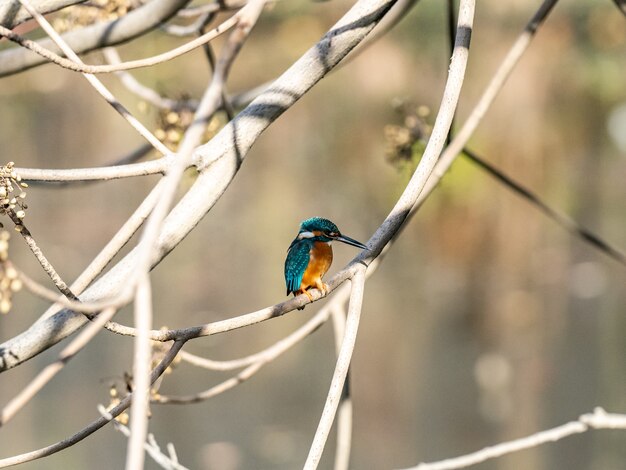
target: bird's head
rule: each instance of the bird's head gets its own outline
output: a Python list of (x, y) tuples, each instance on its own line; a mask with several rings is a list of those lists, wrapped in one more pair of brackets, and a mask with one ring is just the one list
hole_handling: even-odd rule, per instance
[(296, 240), (311, 239), (324, 242), (338, 241), (363, 249), (367, 249), (367, 246), (351, 238), (341, 234), (338, 228), (334, 223), (327, 219), (319, 217), (314, 217), (303, 221), (300, 226), (300, 229)]

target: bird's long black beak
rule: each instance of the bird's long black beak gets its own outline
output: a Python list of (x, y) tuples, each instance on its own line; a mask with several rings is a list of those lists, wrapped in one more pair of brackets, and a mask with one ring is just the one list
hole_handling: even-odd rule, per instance
[(349, 237), (342, 235), (339, 236), (335, 238), (335, 240), (354, 246), (363, 249), (367, 249), (367, 246), (360, 242)]

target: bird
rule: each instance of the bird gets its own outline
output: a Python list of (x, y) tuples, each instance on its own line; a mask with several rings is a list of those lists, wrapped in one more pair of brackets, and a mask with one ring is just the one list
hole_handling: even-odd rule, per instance
[(304, 293), (312, 302), (313, 298), (308, 289), (314, 287), (321, 291), (324, 296), (328, 289), (328, 285), (323, 282), (322, 278), (328, 270), (333, 260), (332, 241), (339, 241), (363, 249), (367, 249), (366, 245), (340, 233), (339, 229), (334, 223), (327, 219), (319, 217), (312, 217), (301, 222), (298, 234), (289, 246), (284, 269), (287, 292), (287, 296), (292, 293), (296, 296)]

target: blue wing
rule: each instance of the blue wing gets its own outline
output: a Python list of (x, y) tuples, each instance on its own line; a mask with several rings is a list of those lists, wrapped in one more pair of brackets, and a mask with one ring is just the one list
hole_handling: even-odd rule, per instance
[(304, 273), (309, 263), (310, 255), (310, 244), (309, 240), (299, 240), (292, 244), (289, 249), (285, 263), (284, 271), (287, 290), (287, 295), (300, 289), (300, 286)]

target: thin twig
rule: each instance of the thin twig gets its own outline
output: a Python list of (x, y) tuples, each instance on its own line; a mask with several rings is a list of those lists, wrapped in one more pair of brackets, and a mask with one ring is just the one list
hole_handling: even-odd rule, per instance
[[(98, 21), (90, 25), (69, 31), (63, 35), (64, 41), (69, 44), (74, 51), (81, 54), (104, 47), (124, 43), (152, 31), (186, 5), (192, 0), (151, 0), (130, 11), (125, 15), (108, 20)], [(0, 51), (0, 76), (7, 76), (47, 63), (46, 59), (25, 48), (21, 47)], [(55, 50), (54, 42), (48, 39), (43, 39), (38, 42), (40, 46), (60, 52)], [(0, 5), (9, 4), (15, 7), (17, 0), (0, 2)], [(4, 23), (7, 28), (13, 27)]]
[(39, 247), (28, 229), (24, 224), (23, 220), (17, 217), (17, 214), (10, 208), (7, 213), (24, 239), (27, 245), (38, 261), (43, 269), (50, 278), (56, 287), (66, 298), (75, 301), (79, 299), (71, 290), (59, 275), (52, 265), (45, 256)]
[(474, 132), (506, 81), (513, 69), (529, 46), (532, 39), (558, 0), (545, 0), (535, 13), (509, 51), (493, 76), (470, 115), (452, 141), (445, 149), (435, 167), (426, 187), (418, 200), (414, 210), (417, 210), (433, 190), (456, 158), (460, 153)]
[[(350, 459), (352, 435), (352, 422), (353, 412), (352, 401), (350, 393), (351, 379), (351, 366), (348, 370), (341, 394), (337, 412), (337, 430), (336, 437), (337, 441), (335, 455), (334, 470), (348, 470)], [(346, 315), (343, 309), (335, 303), (332, 313), (332, 320), (334, 333), (336, 354), (340, 354), (343, 339), (345, 335), (346, 323)], [(369, 274), (369, 267), (366, 274)]]
[(593, 413), (585, 414), (579, 417), (579, 419), (551, 429), (537, 433), (527, 437), (488, 447), (476, 452), (459, 457), (431, 463), (423, 463), (415, 467), (408, 468), (404, 470), (451, 470), (464, 468), (525, 449), (533, 448), (546, 443), (555, 442), (567, 437), (594, 429), (626, 429), (626, 415), (607, 413), (601, 408), (596, 408)]
[(111, 308), (104, 311), (91, 323), (83, 330), (60, 352), (56, 361), (50, 364), (40, 371), (35, 378), (4, 406), (0, 412), (0, 427), (6, 425), (15, 415), (22, 408), (58, 373), (62, 370), (64, 366), (94, 338), (97, 333), (102, 331), (103, 326), (117, 311)]
[(321, 417), (306, 461), (303, 470), (313, 470), (317, 468), (323, 452), (341, 397), (354, 349), (362, 307), (366, 266), (360, 265), (351, 281), (351, 290), (346, 327), (330, 387)]
[[(313, 332), (328, 319), (331, 309), (325, 306), (306, 323), (284, 338), (278, 341), (267, 348), (254, 354), (238, 359), (226, 361), (218, 361), (206, 359), (192, 354), (185, 351), (181, 351), (181, 360), (185, 361), (195, 366), (204, 368), (210, 370), (218, 370), (223, 371), (236, 369), (249, 366), (256, 363), (262, 362), (266, 363), (271, 361), (309, 335)], [(349, 290), (345, 284), (333, 298), (332, 303), (345, 301), (349, 292)]]
[[(162, 96), (154, 90), (142, 84), (130, 73), (126, 71), (114, 72), (120, 79), (123, 85), (130, 91), (142, 99), (155, 106), (161, 109), (177, 109), (186, 108), (194, 110), (198, 107), (198, 100), (176, 100), (168, 98)], [(120, 64), (121, 60), (115, 48), (104, 48), (102, 52), (106, 61), (110, 64)]]
[[(63, 440), (51, 445), (36, 450), (2, 459), (0, 459), (0, 468), (3, 468), (35, 460), (52, 455), (58, 452), (74, 445), (95, 432), (110, 422), (110, 419), (100, 417), (73, 435)], [(175, 358), (178, 352), (184, 344), (184, 341), (176, 341), (151, 373), (151, 382), (154, 383), (165, 371)], [(108, 412), (113, 419), (129, 407), (133, 398), (133, 394), (129, 394)]]
[(493, 177), (517, 194), (528, 201), (557, 224), (570, 233), (580, 238), (622, 265), (626, 265), (626, 254), (620, 249), (593, 232), (582, 226), (576, 221), (566, 214), (551, 206), (544, 201), (535, 193), (498, 169), (486, 160), (467, 148), (463, 148), (463, 154), (473, 162)]
[[(88, 65), (70, 55), (61, 47), (63, 51), (71, 60), (65, 58), (48, 49), (41, 46), (36, 42), (28, 39), (0, 25), (0, 35), (26, 48), (52, 62), (68, 70), (85, 74), (102, 74), (148, 67), (169, 61), (187, 53), (214, 39), (233, 27), (238, 23), (242, 10), (205, 34), (180, 46), (160, 54), (142, 59), (125, 61), (118, 64), (100, 65)], [(63, 40), (59, 35), (58, 39)]]
[[(164, 155), (170, 153), (166, 146), (162, 143), (126, 109), (98, 79), (92, 75), (84, 73), (85, 77), (95, 90), (146, 140), (158, 151)], [(28, 0), (18, 0), (28, 11), (43, 29), (71, 61), (77, 64), (82, 64), (81, 60), (77, 55), (54, 29), (47, 20), (32, 7)], [(2, 33), (0, 28), (0, 34)]]
[[(279, 78), (272, 87), (241, 112), (209, 142), (195, 150), (194, 155), (198, 155), (199, 175), (195, 182), (170, 213), (164, 224), (159, 240), (158, 252), (153, 259), (153, 266), (164, 258), (197, 224), (202, 217), (214, 206), (233, 179), (252, 146), (261, 133), (338, 64), (355, 45), (359, 43), (391, 8), (397, 0), (359, 0), (316, 45), (312, 47)], [(4, 342), (0, 347), (0, 371), (14, 367), (30, 359), (83, 326), (86, 321), (83, 316), (68, 310), (62, 310), (34, 324), (20, 335)], [(133, 250), (82, 295), (86, 301), (109, 297), (121, 288), (136, 265), (137, 250)], [(180, 333), (197, 336), (223, 332), (225, 328), (239, 328), (247, 323), (261, 321), (280, 314), (309, 302), (305, 295), (248, 316), (239, 317), (224, 323), (214, 325), (208, 330), (194, 328)], [(375, 256), (381, 251), (387, 240), (393, 237), (381, 236), (398, 228), (395, 217), (393, 223), (387, 222), (371, 243)], [(360, 255), (351, 266), (333, 278), (336, 286), (348, 277), (354, 263), (367, 259), (366, 255)], [(468, 33), (461, 44), (467, 45)], [(314, 299), (320, 297), (318, 293), (313, 292)], [(132, 335), (132, 330), (121, 331)], [(48, 334), (52, 328), (55, 334)]]
[(130, 419), (131, 425), (131, 433), (128, 443), (126, 461), (126, 469), (131, 470), (144, 468), (144, 444), (147, 436), (150, 395), (150, 368), (152, 356), (152, 348), (147, 333), (152, 328), (152, 310), (151, 287), (149, 275), (147, 271), (138, 284), (135, 298), (134, 319), (138, 334), (135, 338), (133, 358), (133, 372), (134, 396)]
[(177, 12), (177, 16), (184, 18), (188, 18), (198, 16), (207, 13), (213, 13), (222, 10), (224, 11), (238, 9), (244, 6), (248, 0), (232, 1), (219, 0), (209, 4), (187, 7), (182, 9)]
[(189, 404), (202, 402), (214, 397), (231, 389), (247, 380), (259, 371), (265, 364), (266, 362), (260, 361), (249, 366), (234, 376), (204, 391), (192, 395), (182, 396), (158, 395), (153, 397), (153, 403), (162, 404)]
[[(158, 446), (154, 437), (152, 434), (148, 434), (147, 441), (143, 444), (146, 451), (156, 463), (166, 470), (189, 470), (178, 462), (173, 444), (168, 443), (167, 447), (170, 454), (169, 456), (163, 453)], [(98, 410), (102, 416), (111, 421), (115, 429), (128, 438), (131, 434), (130, 429), (126, 426), (113, 418), (103, 405), (98, 405)]]
[(210, 361), (181, 351), (181, 359), (195, 365), (213, 370), (229, 370), (241, 367), (247, 367), (235, 376), (205, 391), (193, 395), (181, 396), (160, 395), (154, 398), (154, 403), (165, 404), (176, 404), (197, 403), (213, 397), (228, 390), (250, 378), (264, 366), (271, 362), (317, 330), (329, 317), (332, 311), (339, 305), (346, 301), (350, 293), (349, 286), (344, 285), (331, 301), (306, 323), (289, 335), (260, 352), (238, 360), (228, 361)]
[(29, 181), (62, 182), (93, 181), (105, 181), (124, 178), (144, 176), (159, 174), (164, 175), (169, 167), (176, 158), (174, 154), (168, 152), (168, 154), (155, 160), (150, 160), (145, 162), (116, 165), (112, 166), (69, 169), (46, 169), (24, 168), (15, 168), (16, 172), (25, 180)]
[[(109, 308), (114, 308), (118, 309), (124, 306), (132, 300), (132, 298), (117, 299), (88, 302), (82, 302), (79, 300), (71, 300), (59, 296), (58, 292), (49, 289), (28, 276), (26, 273), (14, 267), (20, 280), (27, 289), (36, 296), (77, 312), (88, 314), (98, 313)], [(91, 319), (94, 315), (88, 315)]]
[(205, 13), (201, 15), (191, 23), (186, 25), (181, 25), (168, 23), (161, 25), (160, 29), (167, 34), (178, 37), (185, 37), (195, 35), (197, 35), (198, 31), (203, 28), (203, 26), (212, 20), (217, 12), (217, 9), (215, 12)]

